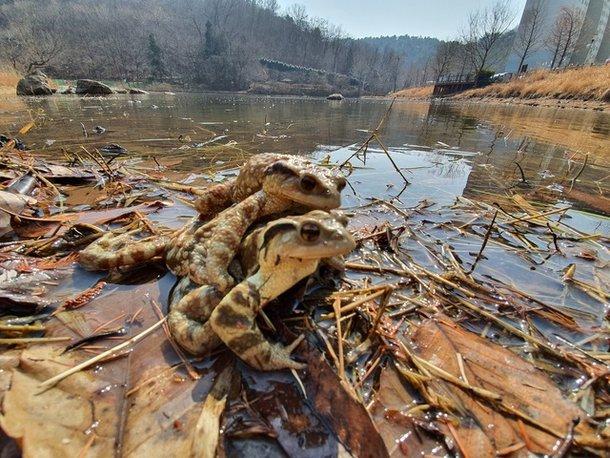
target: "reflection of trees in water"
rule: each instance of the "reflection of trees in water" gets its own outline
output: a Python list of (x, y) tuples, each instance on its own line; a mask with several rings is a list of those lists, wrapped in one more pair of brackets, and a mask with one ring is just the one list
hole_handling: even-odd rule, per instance
[(446, 178), (458, 178), (469, 174), (472, 168), (468, 162), (462, 158), (457, 158), (444, 161), (433, 162), (436, 166), (429, 170), (431, 175)]

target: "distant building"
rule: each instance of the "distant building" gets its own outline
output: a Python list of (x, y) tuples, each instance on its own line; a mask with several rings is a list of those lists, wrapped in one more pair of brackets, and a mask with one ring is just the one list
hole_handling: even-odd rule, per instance
[[(550, 35), (557, 20), (564, 8), (575, 9), (583, 19), (579, 25), (573, 52), (565, 58), (562, 66), (571, 65), (580, 65), (603, 64), (610, 56), (610, 0), (527, 0), (518, 30), (525, 27), (524, 20), (531, 9), (542, 3), (544, 10), (543, 19), (541, 24), (542, 40), (546, 41)], [(553, 59), (553, 51), (543, 44), (528, 56), (523, 63), (527, 70), (543, 67), (550, 67)], [(507, 60), (506, 71), (517, 73), (520, 57), (518, 50), (514, 48)]]

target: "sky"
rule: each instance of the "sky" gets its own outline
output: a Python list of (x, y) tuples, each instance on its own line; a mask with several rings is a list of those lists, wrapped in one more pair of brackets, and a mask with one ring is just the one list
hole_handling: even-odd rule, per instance
[[(340, 25), (344, 32), (355, 38), (368, 36), (395, 35), (430, 36), (442, 39), (456, 38), (466, 22), (470, 11), (493, 4), (493, 0), (277, 0), (283, 12), (295, 3), (305, 6), (309, 16), (321, 17), (336, 25)], [(515, 24), (516, 26), (527, 0), (509, 0), (515, 11)]]

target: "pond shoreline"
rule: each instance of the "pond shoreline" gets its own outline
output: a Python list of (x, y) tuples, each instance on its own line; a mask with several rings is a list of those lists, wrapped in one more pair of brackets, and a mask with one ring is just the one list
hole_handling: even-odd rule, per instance
[[(467, 105), (472, 104), (522, 106), (584, 110), (588, 110), (606, 112), (610, 110), (610, 103), (592, 100), (588, 101), (584, 100), (545, 98), (510, 98), (488, 97), (471, 97), (465, 98), (448, 97), (444, 98), (422, 97), (398, 97), (395, 99), (399, 101), (416, 102), (438, 102), (456, 105)], [(393, 100), (393, 96), (365, 96), (361, 98), (379, 98)]]

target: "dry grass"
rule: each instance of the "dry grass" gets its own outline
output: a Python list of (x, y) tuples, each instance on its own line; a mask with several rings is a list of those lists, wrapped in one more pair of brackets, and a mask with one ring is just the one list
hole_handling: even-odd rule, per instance
[(396, 92), (390, 95), (400, 98), (430, 98), (432, 94), (434, 85), (427, 85), (429, 86), (407, 88)]
[(21, 76), (14, 70), (10, 68), (6, 67), (4, 68), (0, 68), (0, 94), (5, 95), (11, 94), (15, 94), (17, 84)]
[(483, 88), (466, 91), (454, 97), (457, 98), (484, 97), (507, 98), (520, 98), (527, 99), (542, 98), (588, 100), (610, 102), (610, 65), (572, 69), (561, 71), (538, 70), (531, 72), (520, 78), (512, 80), (507, 83), (497, 83)]

